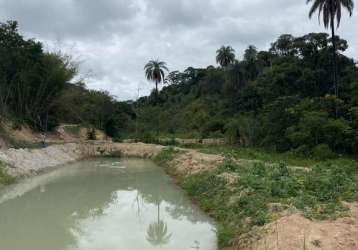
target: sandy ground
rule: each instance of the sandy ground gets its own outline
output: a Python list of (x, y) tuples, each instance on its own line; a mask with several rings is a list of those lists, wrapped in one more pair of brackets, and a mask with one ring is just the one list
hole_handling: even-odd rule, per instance
[(203, 153), (193, 150), (180, 150), (183, 151), (179, 153), (178, 156), (169, 163), (169, 166), (175, 169), (177, 173), (181, 175), (194, 174), (213, 169), (220, 163), (224, 160), (224, 157), (220, 155), (207, 154)]
[(296, 214), (285, 216), (270, 224), (269, 224), (261, 230), (266, 232), (261, 235), (261, 240), (255, 242), (249, 248), (245, 247), (238, 247), (233, 249), (236, 250), (248, 249), (267, 250), (342, 250), (358, 250), (358, 203), (347, 203), (347, 205), (350, 209), (351, 216), (331, 221), (312, 221), (303, 217), (302, 215)]

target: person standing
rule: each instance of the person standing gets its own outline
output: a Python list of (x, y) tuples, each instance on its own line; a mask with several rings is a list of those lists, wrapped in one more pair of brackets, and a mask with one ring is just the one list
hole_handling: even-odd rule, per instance
[(45, 143), (46, 137), (45, 133), (46, 132), (42, 131), (40, 133), (40, 143), (43, 148), (47, 147), (46, 146), (46, 141)]

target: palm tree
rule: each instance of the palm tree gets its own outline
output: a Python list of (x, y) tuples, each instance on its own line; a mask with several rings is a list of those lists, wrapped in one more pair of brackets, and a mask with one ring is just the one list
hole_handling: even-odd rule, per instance
[(147, 79), (147, 80), (155, 82), (156, 95), (158, 95), (158, 84), (164, 81), (165, 77), (165, 71), (169, 71), (167, 67), (166, 68), (166, 63), (158, 60), (151, 60), (145, 65), (144, 69), (145, 71), (145, 75)]
[(148, 242), (154, 246), (162, 246), (168, 244), (172, 235), (168, 233), (168, 229), (167, 225), (164, 221), (160, 219), (160, 206), (161, 202), (158, 198), (156, 202), (157, 204), (157, 221), (150, 224), (147, 230), (147, 234), (146, 238)]
[(224, 68), (231, 64), (235, 61), (235, 50), (230, 46), (222, 46), (221, 48), (217, 50), (216, 55), (217, 53), (216, 59), (217, 63), (224, 67)]
[(317, 10), (318, 12), (318, 18), (320, 19), (322, 13), (322, 18), (326, 29), (330, 27), (332, 35), (333, 55), (333, 78), (334, 82), (335, 94), (338, 98), (338, 85), (337, 64), (336, 45), (335, 30), (336, 26), (335, 25), (335, 19), (337, 22), (337, 28), (339, 27), (341, 19), (341, 13), (342, 7), (346, 9), (349, 13), (351, 17), (352, 16), (354, 5), (353, 0), (307, 0), (307, 4), (311, 2), (313, 3), (309, 13), (310, 19)]
[(161, 221), (150, 224), (147, 230), (147, 236), (146, 238), (148, 242), (154, 246), (162, 246), (168, 244), (172, 235), (168, 233), (167, 225), (161, 220)]

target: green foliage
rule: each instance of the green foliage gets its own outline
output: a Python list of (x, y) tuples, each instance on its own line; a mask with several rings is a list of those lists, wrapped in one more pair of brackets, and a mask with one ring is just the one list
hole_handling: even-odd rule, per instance
[(175, 156), (179, 153), (180, 153), (180, 151), (174, 147), (170, 147), (165, 147), (160, 153), (153, 157), (153, 160), (159, 164), (164, 164), (173, 160)]
[[(358, 173), (341, 167), (314, 167), (310, 170), (293, 170), (283, 163), (270, 165), (259, 162), (252, 164), (237, 164), (232, 158), (227, 158), (217, 169), (200, 174), (184, 176), (180, 181), (180, 185), (199, 203), (200, 207), (219, 222), (218, 233), (220, 247), (228, 246), (233, 237), (250, 231), (253, 226), (261, 226), (267, 223), (272, 219), (275, 212), (269, 209), (270, 204), (280, 204), (284, 207), (290, 207), (294, 206), (298, 209), (302, 210), (306, 217), (313, 219), (319, 219), (336, 218), (346, 214), (347, 209), (340, 201), (347, 201), (358, 200)], [(237, 177), (236, 181), (228, 183), (226, 178), (222, 177), (223, 172)]]
[(123, 152), (119, 150), (115, 150), (115, 151), (110, 152), (109, 157), (117, 158), (121, 158), (123, 156)]
[(353, 60), (341, 54), (347, 47), (347, 41), (336, 36), (337, 51), (340, 67), (337, 72), (340, 80), (339, 97), (334, 96), (335, 91), (332, 76), (331, 54), (332, 41), (326, 33), (311, 33), (300, 37), (284, 34), (274, 41), (269, 51), (258, 51), (253, 45), (249, 46), (242, 61), (233, 59), (232, 51), (226, 47), (218, 51), (222, 56), (224, 69), (211, 66), (201, 69), (189, 68), (183, 72), (174, 71), (167, 80), (173, 85), (164, 87), (158, 95), (158, 103), (153, 104), (154, 94), (148, 97), (144, 97), (134, 104), (138, 110), (138, 127), (141, 134), (145, 131), (154, 134), (190, 134), (197, 138), (226, 137), (230, 143), (248, 147), (258, 147), (263, 146), (280, 152), (293, 151), (297, 154), (313, 155), (312, 151), (317, 145), (326, 144), (336, 154), (357, 154), (358, 142), (358, 113), (356, 109), (358, 70)]
[(15, 178), (8, 175), (5, 171), (5, 166), (0, 160), (0, 186), (3, 185), (9, 185), (15, 182), (16, 179)]
[(321, 160), (330, 159), (334, 157), (334, 154), (328, 145), (324, 144), (320, 144), (316, 146), (312, 149), (312, 154), (314, 158)]
[(64, 128), (65, 132), (72, 135), (78, 136), (80, 135), (80, 131), (81, 127), (82, 126), (76, 125), (71, 126), (68, 125), (64, 126)]
[(222, 163), (218, 166), (219, 169), (223, 171), (229, 171), (234, 172), (239, 170), (236, 168), (240, 167), (235, 163), (234, 159), (230, 157), (226, 157)]
[(313, 240), (311, 243), (312, 245), (318, 248), (322, 247), (321, 246), (321, 241), (319, 240)]
[(230, 64), (234, 62), (235, 58), (235, 50), (230, 46), (222, 46), (221, 48), (217, 50), (217, 54), (216, 59), (217, 63), (221, 65), (222, 67), (226, 67)]
[(73, 123), (89, 125), (103, 130), (112, 137), (118, 137), (122, 136), (119, 131), (132, 127), (135, 115), (131, 106), (127, 103), (118, 103), (108, 92), (88, 90), (82, 82), (72, 83), (77, 73), (77, 65), (70, 57), (60, 53), (44, 53), (42, 44), (31, 39), (27, 40), (19, 34), (17, 21), (10, 21), (6, 23), (0, 23), (0, 115), (15, 120), (18, 125), (26, 123), (35, 129), (47, 131), (52, 129), (60, 123)]
[(148, 81), (149, 80), (155, 82), (156, 92), (156, 96), (158, 92), (158, 84), (162, 82), (164, 82), (165, 76), (165, 71), (169, 71), (167, 67), (165, 62), (162, 62), (158, 60), (151, 60), (146, 64), (144, 68), (145, 72), (145, 75)]
[(76, 73), (76, 66), (70, 62), (69, 58), (59, 54), (47, 53), (43, 52), (42, 44), (33, 40), (25, 40), (18, 32), (18, 22), (10, 21), (6, 23), (0, 23), (0, 106), (1, 108), (0, 113), (16, 116), (19, 121), (26, 122), (39, 129), (44, 129), (51, 128), (57, 124), (57, 120), (54, 111), (53, 105), (54, 101), (67, 84), (72, 80)]

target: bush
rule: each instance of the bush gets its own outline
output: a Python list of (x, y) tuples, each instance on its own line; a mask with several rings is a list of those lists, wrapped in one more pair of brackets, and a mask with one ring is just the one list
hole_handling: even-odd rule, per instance
[(4, 167), (5, 169), (5, 163), (4, 165), (1, 161), (0, 163), (0, 186), (3, 185), (9, 185), (15, 182), (15, 178), (11, 176), (10, 176), (5, 172)]
[(230, 121), (225, 125), (225, 137), (228, 143), (231, 144), (238, 144), (240, 141), (239, 125), (239, 121), (236, 119), (234, 119)]
[(178, 154), (180, 151), (176, 149), (175, 148), (170, 146), (165, 148), (157, 155), (153, 158), (154, 161), (160, 164), (164, 164), (168, 162), (173, 160), (176, 154)]
[(239, 170), (239, 166), (232, 158), (226, 157), (223, 162), (219, 165), (219, 169), (223, 171), (229, 171), (234, 172)]
[(297, 156), (306, 157), (311, 155), (311, 150), (309, 146), (305, 145), (302, 145), (292, 150), (292, 153)]
[(117, 158), (121, 158), (123, 155), (122, 151), (118, 150), (117, 150), (110, 152), (109, 157)]
[(158, 143), (158, 139), (150, 132), (145, 132), (141, 134), (140, 133), (139, 138), (136, 139), (139, 140), (140, 142), (147, 143)]
[(320, 144), (316, 146), (312, 149), (312, 155), (315, 159), (322, 160), (330, 159), (334, 157), (335, 156), (331, 149), (330, 148), (327, 144)]

